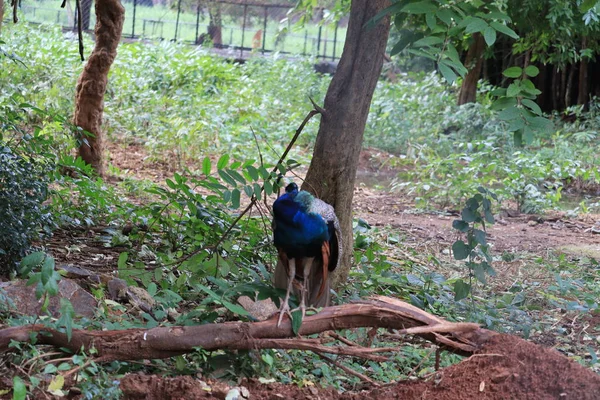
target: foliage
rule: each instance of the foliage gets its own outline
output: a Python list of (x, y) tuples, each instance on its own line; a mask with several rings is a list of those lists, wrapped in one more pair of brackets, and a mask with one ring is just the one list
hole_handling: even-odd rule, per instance
[[(469, 272), (469, 284), (465, 283), (461, 278), (454, 282), (455, 300), (460, 300), (472, 293), (473, 283), (471, 278), (475, 278), (483, 284), (486, 284), (486, 275), (496, 275), (491, 266), (492, 258), (487, 240), (485, 227), (486, 223), (493, 224), (494, 220), (492, 209), (491, 199), (497, 200), (497, 195), (480, 186), (476, 195), (468, 199), (461, 213), (461, 219), (454, 220), (452, 224), (453, 228), (466, 235), (466, 242), (462, 240), (456, 240), (452, 246), (452, 251), (453, 255), (456, 260), (468, 260), (465, 262)], [(480, 225), (482, 229), (477, 229), (476, 225)]]
[(29, 249), (33, 240), (38, 239), (40, 230), (49, 235), (53, 222), (47, 207), (43, 203), (48, 199), (49, 172), (53, 167), (53, 160), (48, 153), (50, 141), (36, 129), (30, 133), (23, 126), (23, 112), (20, 108), (28, 105), (3, 105), (0, 110), (0, 123), (2, 127), (0, 135), (0, 212), (0, 274), (6, 274), (15, 270), (16, 264), (26, 253)]

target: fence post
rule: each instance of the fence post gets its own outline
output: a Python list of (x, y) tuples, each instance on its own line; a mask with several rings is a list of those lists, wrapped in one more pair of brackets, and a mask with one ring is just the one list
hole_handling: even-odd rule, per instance
[(201, 7), (200, 0), (198, 0), (197, 6), (196, 27), (195, 34), (195, 38), (194, 43), (197, 44), (198, 44), (199, 36), (199, 27), (200, 9)]
[(244, 44), (245, 32), (247, 17), (247, 9), (248, 7), (246, 3), (244, 6), (243, 22), (242, 31), (242, 39), (240, 49), (240, 58), (244, 58), (243, 57)]
[(307, 52), (307, 43), (308, 35), (308, 31), (306, 28), (304, 38), (303, 56), (307, 56), (306, 50)]
[(180, 16), (181, 10), (181, 0), (179, 0), (178, 3), (178, 8), (176, 22), (175, 32), (174, 37), (174, 41), (178, 40), (177, 39), (178, 28)]
[(132, 38), (136, 37), (135, 36), (135, 30), (136, 16), (137, 0), (133, 0), (133, 13), (132, 32)]
[(262, 53), (264, 56), (265, 50), (266, 36), (267, 28), (268, 8), (267, 6), (264, 6), (264, 15), (263, 28)]
[(320, 47), (321, 43), (322, 25), (319, 26), (317, 41), (317, 60), (319, 57)]

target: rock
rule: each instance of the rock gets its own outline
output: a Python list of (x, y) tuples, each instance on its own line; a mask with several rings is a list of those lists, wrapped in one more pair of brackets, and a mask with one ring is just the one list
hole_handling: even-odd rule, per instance
[(254, 318), (259, 321), (263, 321), (266, 320), (279, 310), (278, 309), (274, 302), (270, 299), (255, 301), (247, 296), (240, 296), (238, 299), (238, 303)]
[[(97, 300), (74, 281), (70, 279), (62, 278), (58, 284), (59, 292), (57, 296), (50, 296), (48, 310), (53, 317), (58, 318), (60, 307), (60, 299), (64, 298), (70, 301), (75, 311), (76, 316), (91, 318), (94, 316), (97, 305)], [(13, 281), (0, 283), (0, 289), (7, 298), (14, 303), (14, 307), (22, 313), (28, 315), (39, 315), (43, 302), (37, 299), (35, 293), (36, 285), (27, 286), (25, 280), (15, 280)]]
[(116, 301), (123, 301), (127, 299), (127, 291), (128, 287), (127, 282), (123, 280), (118, 278), (114, 278), (107, 282), (107, 286), (110, 298)]

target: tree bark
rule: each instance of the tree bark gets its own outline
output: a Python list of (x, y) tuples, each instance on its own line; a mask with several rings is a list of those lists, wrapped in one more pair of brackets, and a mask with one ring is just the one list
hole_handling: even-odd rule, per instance
[(366, 23), (379, 12), (391, 4), (389, 0), (352, 0), (348, 28), (343, 53), (326, 95), (320, 126), (311, 163), (303, 187), (334, 207), (341, 226), (344, 250), (340, 265), (333, 275), (332, 280), (333, 287), (347, 278), (351, 265), (353, 250), (352, 211), (353, 194), (357, 165), (362, 145), (364, 130), (374, 90), (381, 72), (390, 26), (390, 17), (384, 18), (372, 28), (365, 27)]
[[(10, 350), (12, 341), (51, 345), (77, 353), (94, 349), (99, 361), (152, 359), (167, 358), (191, 352), (200, 347), (205, 350), (227, 349), (231, 350), (276, 348), (309, 350), (337, 354), (343, 354), (385, 361), (374, 353), (398, 351), (394, 348), (373, 348), (346, 346), (325, 346), (322, 339), (312, 339), (294, 338), (290, 319), (286, 317), (282, 322), (281, 327), (277, 327), (277, 318), (260, 322), (231, 322), (193, 326), (179, 326), (107, 331), (97, 331), (73, 329), (70, 341), (67, 334), (42, 325), (29, 325), (0, 329), (0, 353)], [(305, 336), (333, 330), (363, 327), (380, 327), (400, 330), (400, 334), (417, 335), (435, 343), (451, 352), (462, 355), (469, 355), (497, 333), (481, 328), (475, 323), (451, 323), (394, 298), (376, 296), (371, 299), (349, 304), (325, 308), (318, 314), (306, 317), (302, 322), (298, 335)]]
[[(580, 63), (579, 75), (578, 80), (578, 92), (577, 105), (584, 105), (584, 109), (587, 109), (587, 105), (589, 98), (588, 59), (585, 57), (583, 57)], [(584, 50), (587, 48), (587, 38), (585, 35), (582, 39), (582, 44), (581, 49)]]
[(84, 161), (92, 166), (99, 175), (104, 176), (105, 168), (103, 157), (103, 133), (101, 129), (104, 101), (104, 96), (106, 89), (108, 72), (117, 54), (117, 47), (120, 41), (123, 26), (125, 9), (118, 0), (97, 0), (95, 6), (96, 18), (97, 22), (95, 28), (96, 44), (77, 83), (74, 119), (74, 125), (92, 134), (80, 136), (79, 154)]
[(476, 102), (477, 84), (481, 73), (483, 62), (483, 53), (485, 49), (485, 42), (482, 34), (478, 32), (473, 34), (472, 39), (473, 40), (467, 52), (465, 63), (466, 67), (469, 71), (463, 80), (458, 99), (458, 105), (462, 105), (468, 103)]
[(217, 3), (213, 0), (211, 0), (208, 5), (209, 13), (209, 24), (207, 30), (210, 37), (212, 41), (214, 47), (220, 47), (222, 44), (222, 26), (221, 5)]

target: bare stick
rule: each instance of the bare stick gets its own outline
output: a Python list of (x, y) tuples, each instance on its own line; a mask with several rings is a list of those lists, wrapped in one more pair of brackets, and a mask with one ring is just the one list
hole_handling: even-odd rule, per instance
[(324, 360), (332, 365), (341, 369), (349, 374), (357, 377), (363, 381), (368, 383), (376, 387), (382, 386), (378, 382), (373, 380), (367, 376), (356, 371), (350, 368), (343, 365), (323, 354), (317, 352), (315, 353)]

